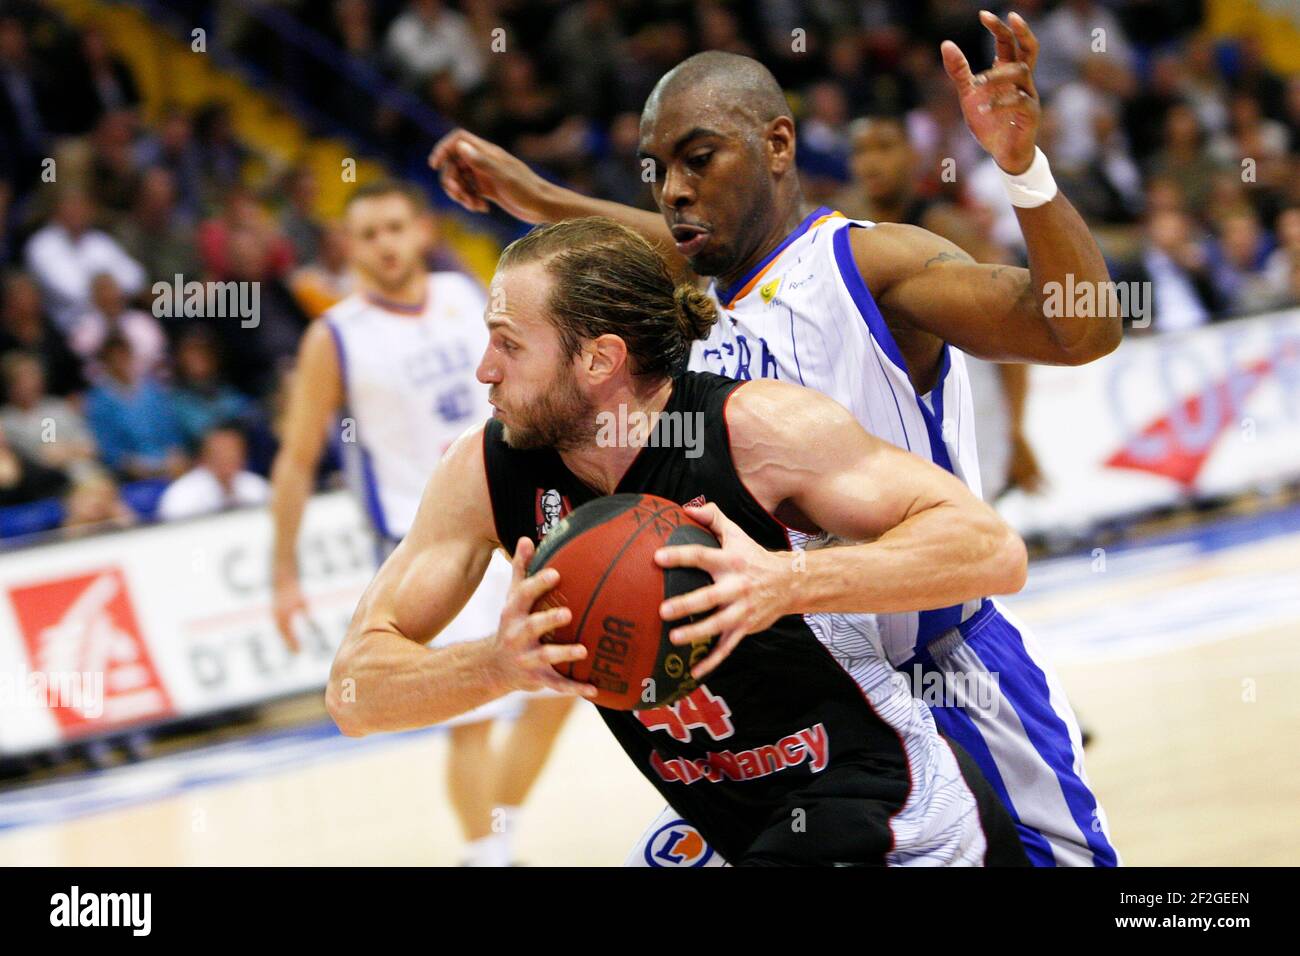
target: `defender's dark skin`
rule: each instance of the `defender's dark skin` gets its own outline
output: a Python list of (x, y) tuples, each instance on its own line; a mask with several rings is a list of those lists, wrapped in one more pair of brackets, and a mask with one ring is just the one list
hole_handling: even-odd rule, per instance
[[(761, 63), (731, 54), (703, 53), (689, 59), (660, 79), (642, 115), (640, 153), (653, 172), (652, 187), (661, 215), (586, 197), (546, 182), (505, 151), (464, 130), (456, 130), (437, 144), (429, 158), (449, 195), (468, 209), (485, 212), (492, 202), (530, 224), (592, 214), (613, 217), (651, 239), (682, 270), (716, 278), (720, 287), (746, 274), (787, 236), (807, 213), (795, 171), (796, 130), (781, 92)], [(852, 230), (854, 260), (901, 350), (917, 393), (927, 392), (935, 382), (944, 341), (974, 356), (996, 361), (1078, 365), (1112, 352), (1122, 337), (1119, 317), (1047, 316), (1042, 306), (1049, 283), (1109, 281), (1106, 264), (1083, 219), (1059, 191), (1052, 201), (1036, 208), (1016, 210), (1028, 249), (1029, 269), (975, 262), (952, 242), (911, 225), (882, 223), (871, 229)], [(956, 45), (946, 41), (940, 50), (970, 130), (1006, 173), (1021, 174), (1031, 165), (1041, 109), (1031, 76), (1039, 45), (1025, 21), (1014, 13), (1006, 23), (986, 11), (980, 19), (997, 40), (994, 66), (976, 76)]]

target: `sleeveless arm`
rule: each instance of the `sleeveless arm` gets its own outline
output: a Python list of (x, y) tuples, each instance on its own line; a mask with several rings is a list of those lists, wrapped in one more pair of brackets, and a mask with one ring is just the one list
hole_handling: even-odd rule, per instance
[(496, 545), (482, 455), (482, 427), (467, 432), (449, 449), (428, 482), (411, 531), (387, 559), (363, 595), (333, 665), (325, 698), (331, 715), (346, 735), (424, 727), (477, 707), (509, 691), (487, 641), (473, 641), (432, 651), (423, 646), (454, 618), (480, 582)]
[(755, 381), (738, 390), (728, 408), (732, 455), (737, 470), (760, 505), (799, 524), (809, 524), (848, 541), (865, 542), (806, 552), (797, 564), (789, 560), (775, 583), (788, 612), (901, 612), (943, 607), (991, 594), (1014, 592), (1023, 586), (1027, 559), (1021, 539), (959, 480), (937, 466), (868, 434), (845, 408), (820, 393), (781, 382)]
[(326, 441), (328, 430), (343, 401), (342, 374), (331, 331), (326, 321), (322, 319), (313, 323), (304, 334), (299, 350), (290, 397), (284, 419), (281, 445), (271, 469), (271, 510), (274, 528), (274, 539), (272, 563), (275, 578), (297, 581), (296, 546), (303, 511), (310, 496), (315, 475)]
[(1110, 299), (1091, 298), (1096, 304), (1080, 310), (1062, 298), (1064, 290), (1087, 289), (1099, 296), (1109, 296), (1109, 273), (1100, 252), (1079, 215), (1062, 194), (1050, 203), (1037, 209), (1018, 210), (1029, 249), (1030, 268), (979, 263), (946, 239), (912, 225), (884, 223), (869, 229), (854, 229), (850, 238), (857, 267), (890, 324), (901, 323), (943, 339), (969, 353), (989, 360), (1064, 365), (1082, 365), (1108, 354), (1118, 346), (1122, 333), (1120, 311)]

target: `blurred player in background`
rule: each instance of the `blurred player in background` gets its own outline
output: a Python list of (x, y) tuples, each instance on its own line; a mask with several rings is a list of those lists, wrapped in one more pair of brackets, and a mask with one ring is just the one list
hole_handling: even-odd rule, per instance
[[(468, 209), (486, 213), (491, 202), (529, 223), (589, 215), (607, 215), (638, 230), (696, 276), (707, 277), (723, 318), (693, 350), (689, 367), (738, 378), (777, 377), (823, 390), (851, 410), (868, 432), (930, 458), (981, 493), (965, 352), (994, 361), (1083, 364), (1113, 351), (1122, 336), (1119, 316), (1047, 315), (1042, 304), (1050, 283), (1108, 283), (1106, 263), (1084, 220), (1056, 186), (1037, 142), (1040, 106), (1032, 75), (1039, 45), (1025, 21), (1014, 13), (1007, 24), (986, 10), (979, 18), (997, 42), (993, 67), (976, 75), (955, 43), (941, 45), (943, 61), (971, 134), (999, 166), (1024, 236), (1030, 268), (978, 263), (953, 243), (918, 226), (853, 220), (826, 208), (806, 210), (795, 163), (796, 129), (788, 103), (771, 73), (754, 59), (720, 52), (698, 53), (668, 72), (654, 88), (642, 113), (640, 148), (660, 215), (581, 195), (545, 181), (509, 153), (460, 129), (443, 138), (429, 156), (449, 195)], [(1016, 820), (1030, 858), (1037, 865), (1116, 865), (1104, 815), (1084, 773), (1081, 732), (1058, 679), (1027, 630), (998, 602), (988, 599), (919, 613), (826, 616), (820, 624), (831, 652), (849, 655), (864, 642), (880, 641), (896, 668), (989, 686), (1001, 702), (994, 715), (974, 713), (964, 702), (933, 708), (940, 727), (972, 753)], [(628, 861), (654, 864), (647, 841), (675, 818), (670, 808), (652, 826)]]
[[(361, 186), (349, 199), (343, 219), (359, 290), (325, 311), (303, 336), (285, 422), (283, 442), (272, 471), (274, 613), (285, 644), (296, 651), (295, 619), (308, 610), (300, 586), (296, 556), (298, 531), (330, 429), (339, 424), (346, 471), (376, 533), (380, 563), (410, 529), (425, 482), (448, 446), (467, 426), (491, 416), (486, 388), (475, 380), (475, 366), (488, 341), (482, 319), (487, 300), (477, 283), (457, 272), (426, 272), (423, 259), (434, 238), (422, 197), (409, 186), (385, 182)], [(516, 814), (544, 763), (572, 702), (567, 697), (514, 695), (467, 714), (452, 726), (449, 769), (451, 799), (469, 844), (467, 864), (493, 866), (514, 863), (512, 843)], [(499, 556), (490, 566), (482, 584), (437, 642), (441, 645), (492, 635), (510, 582), (510, 566)], [(492, 747), (493, 721), (517, 714), (504, 744)]]
[[(903, 223), (923, 228), (952, 242), (978, 262), (1015, 264), (1015, 257), (980, 226), (991, 218), (991, 210), (959, 208), (942, 195), (921, 195), (920, 156), (909, 136), (906, 119), (895, 115), (878, 115), (859, 119), (850, 126), (852, 184), (836, 199), (836, 208), (853, 218), (877, 222)], [(986, 500), (995, 502), (1003, 493), (1016, 488), (1032, 493), (1042, 487), (1042, 473), (1024, 432), (1023, 417), (1029, 386), (1028, 366), (1016, 362), (993, 363), (969, 356), (966, 363), (972, 392), (982, 491)], [(936, 182), (944, 184), (941, 170)]]

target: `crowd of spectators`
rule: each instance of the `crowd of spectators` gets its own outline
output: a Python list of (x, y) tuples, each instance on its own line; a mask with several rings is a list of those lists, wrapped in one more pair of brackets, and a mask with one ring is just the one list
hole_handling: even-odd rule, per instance
[[(318, 4), (287, 2), (304, 24), (334, 41), (342, 56), (380, 71), (453, 123), (464, 125), (581, 190), (640, 206), (651, 201), (635, 161), (638, 114), (653, 84), (667, 70), (698, 49), (720, 49), (760, 57), (788, 91), (799, 125), (799, 159), (809, 199), (837, 201), (867, 188), (853, 177), (854, 123), (866, 115), (900, 117), (915, 152), (918, 194), (953, 202), (993, 242), (1023, 254), (1018, 225), (991, 164), (966, 129), (937, 51), (943, 38), (959, 43), (978, 70), (992, 59), (992, 41), (977, 19), (982, 6), (1004, 14), (1012, 5), (981, 0), (541, 0), (343, 0)], [(1300, 290), (1300, 76), (1280, 76), (1268, 68), (1259, 35), (1219, 39), (1206, 34), (1204, 0), (1024, 0), (1013, 5), (1030, 23), (1042, 45), (1035, 78), (1045, 106), (1041, 141), (1060, 183), (1101, 238), (1116, 278), (1153, 283), (1156, 328), (1174, 329), (1298, 302)], [(357, 128), (379, 143), (401, 134), (393, 115), (337, 78), (316, 84), (321, 103), (338, 104)], [(289, 45), (249, 42), (276, 76), (293, 74), (281, 60)], [(944, 160), (951, 160), (955, 176), (943, 179)]]
[[(184, 481), (166, 513), (191, 514), (195, 499), (217, 508), (258, 499), (274, 448), (274, 420), (298, 337), (309, 321), (349, 289), (342, 231), (314, 214), (319, 184), (306, 163), (249, 183), (250, 150), (234, 133), (230, 103), (143, 111), (133, 71), (96, 26), (74, 30), (46, 6), (25, 1), (0, 8), (0, 506), (60, 496), (68, 525), (130, 522), (122, 483)], [(975, 247), (1012, 262), (1023, 258), (1023, 241), (991, 162), (967, 131), (938, 54), (941, 39), (956, 40), (978, 70), (992, 59), (991, 41), (980, 25), (979, 0), (406, 0), (282, 0), (274, 7), (325, 42), (335, 62), (310, 64), (250, 4), (178, 0), (172, 11), (221, 25), (212, 42), (343, 125), (382, 156), (414, 135), (382, 91), (404, 90), (451, 124), (464, 124), (579, 190), (646, 207), (651, 200), (635, 157), (640, 107), (659, 76), (696, 50), (719, 49), (758, 56), (787, 89), (799, 128), (799, 159), (806, 197), (867, 217), (905, 212), (862, 156), (869, 147), (863, 117), (888, 118), (908, 149), (908, 203), (943, 204)], [(1099, 237), (1115, 278), (1150, 282), (1157, 332), (1300, 303), (1300, 78), (1271, 72), (1258, 36), (1218, 39), (1206, 34), (1201, 0), (1024, 0), (1016, 5), (1042, 41), (1036, 79), (1045, 106), (1040, 139), (1060, 183)], [(194, 281), (258, 283), (260, 316), (251, 329), (234, 317), (186, 316), (156, 308), (155, 285)], [(376, 94), (338, 64), (362, 65), (387, 84)]]
[[(172, 106), (147, 123), (132, 70), (96, 26), (76, 31), (43, 5), (25, 3), (0, 6), (0, 396), (0, 507), (57, 501), (54, 519), (70, 533), (106, 526), (126, 526), (147, 517), (181, 517), (267, 500), (265, 476), (274, 452), (274, 421), (298, 338), (309, 320), (347, 291), (338, 231), (313, 215), (316, 183), (306, 168), (290, 168), (255, 193), (243, 180), (248, 150), (232, 134), (228, 106), (216, 102), (191, 111)], [(159, 305), (156, 284), (166, 284), (170, 303), (187, 283), (257, 283), (256, 320)]]

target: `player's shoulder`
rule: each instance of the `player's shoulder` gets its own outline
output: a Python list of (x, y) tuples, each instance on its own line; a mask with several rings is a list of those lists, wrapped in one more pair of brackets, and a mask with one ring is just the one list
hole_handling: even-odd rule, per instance
[(366, 298), (363, 292), (354, 291), (325, 310), (320, 316), (320, 320), (341, 325), (354, 322), (368, 314), (373, 308)]
[(478, 280), (465, 273), (453, 270), (429, 272), (430, 287), (436, 296), (457, 298), (472, 301), (477, 304), (486, 302), (487, 296), (485, 288)]
[(846, 421), (853, 421), (853, 415), (835, 400), (820, 392), (794, 383), (771, 379), (754, 379), (740, 384), (729, 396), (724, 411), (726, 425), (733, 439), (748, 442), (761, 436), (798, 442), (815, 432), (827, 427), (838, 427)]
[(447, 481), (458, 487), (473, 488), (486, 483), (487, 461), (491, 439), (487, 431), (491, 420), (472, 425), (460, 434), (447, 448), (440, 459), (437, 468)]
[(848, 238), (859, 267), (877, 268), (881, 271), (902, 268), (924, 268), (937, 254), (957, 259), (971, 258), (942, 236), (907, 222), (875, 222), (870, 229), (854, 229)]
[(948, 240), (922, 227), (904, 223), (882, 223), (867, 228), (850, 230), (849, 241), (854, 261), (868, 287), (877, 294), (894, 283), (934, 264), (949, 261), (973, 261), (970, 256)]

